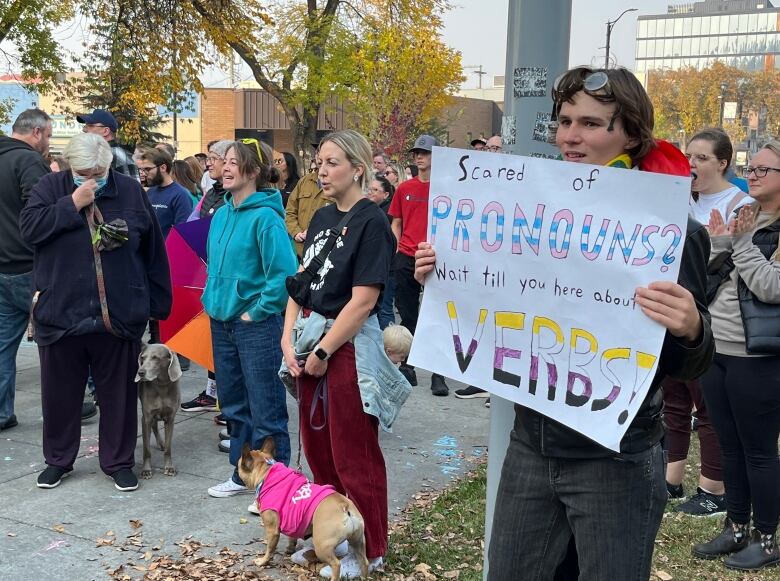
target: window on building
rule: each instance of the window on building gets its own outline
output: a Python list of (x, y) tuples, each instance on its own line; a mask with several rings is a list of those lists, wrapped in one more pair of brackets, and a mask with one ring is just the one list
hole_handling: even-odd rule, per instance
[(730, 54), (734, 54), (738, 53), (738, 44), (740, 36), (738, 35), (728, 36), (727, 51)]
[(665, 29), (665, 35), (666, 37), (670, 37), (674, 36), (675, 19), (668, 19), (666, 20)]
[(711, 34), (710, 33), (710, 28), (712, 17), (701, 17), (701, 27), (700, 34), (705, 35)]
[(745, 36), (745, 44), (744, 48), (741, 52), (749, 53), (757, 51), (757, 34), (750, 34)]
[(718, 36), (718, 43), (716, 52), (710, 54), (727, 54), (728, 50), (728, 46), (729, 38), (728, 36)]
[(738, 32), (743, 33), (747, 32), (748, 30), (748, 15), (746, 14), (740, 14), (739, 17), (738, 28)]
[(717, 17), (719, 24), (719, 34), (728, 34), (729, 20), (729, 15), (722, 15)]
[(638, 23), (638, 30), (637, 37), (640, 38), (645, 38), (647, 37), (648, 27), (648, 21), (644, 20), (639, 20)]
[(683, 35), (686, 36), (690, 36), (692, 33), (692, 18), (688, 17), (683, 19)]
[(729, 15), (728, 33), (733, 34), (737, 33), (739, 29), (739, 15), (735, 14)]
[(636, 72), (641, 73), (643, 73), (647, 70), (646, 65), (647, 61), (643, 60), (637, 60), (636, 63)]
[(773, 20), (776, 19), (775, 13), (763, 12), (765, 13), (759, 13), (758, 18), (758, 32), (768, 32), (774, 30), (775, 28)]
[(680, 38), (675, 38), (674, 40), (673, 38), (672, 56), (678, 57), (681, 56), (682, 46), (682, 39)]
[(674, 22), (674, 30), (673, 35), (676, 36), (682, 36), (683, 32), (683, 23), (685, 19), (681, 18), (676, 18), (672, 21)]
[(754, 13), (748, 15), (748, 32), (756, 32), (757, 28), (758, 14)]
[(689, 56), (692, 54), (691, 47), (691, 38), (682, 38), (682, 42), (681, 55), (684, 56)]
[(680, 68), (681, 64), (681, 59), (679, 58), (673, 58), (671, 62), (671, 67), (676, 70)]
[[(700, 51), (700, 44), (701, 38), (697, 37), (693, 37), (693, 38), (685, 40), (690, 40), (690, 50), (689, 54), (693, 55), (697, 55), (701, 54)], [(685, 43), (684, 46), (685, 49)]]
[(648, 37), (655, 37), (656, 35), (656, 27), (657, 21), (655, 19), (647, 21), (647, 33)]
[(636, 58), (645, 58), (647, 55), (647, 41), (643, 40), (639, 40), (637, 43), (637, 51)]
[(658, 39), (654, 41), (654, 50), (653, 55), (656, 59), (663, 56), (664, 40), (662, 39)]
[(738, 35), (736, 38), (737, 45), (736, 50), (737, 53), (741, 53), (750, 52), (749, 42), (750, 36), (748, 35)]

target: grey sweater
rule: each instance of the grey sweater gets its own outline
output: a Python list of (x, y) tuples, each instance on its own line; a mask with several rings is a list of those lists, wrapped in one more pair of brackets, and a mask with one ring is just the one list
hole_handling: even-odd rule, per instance
[[(725, 254), (731, 254), (735, 267), (728, 280), (719, 287), (715, 299), (709, 308), (712, 319), (712, 328), (716, 343), (716, 352), (726, 355), (748, 357), (766, 355), (748, 355), (746, 351), (744, 331), (737, 292), (737, 277), (741, 277), (752, 293), (762, 302), (780, 305), (780, 260), (766, 260), (759, 248), (752, 243), (753, 232), (734, 237), (729, 235), (712, 237), (710, 262), (722, 260)], [(757, 219), (756, 230), (768, 226), (778, 218), (772, 213), (760, 212)]]

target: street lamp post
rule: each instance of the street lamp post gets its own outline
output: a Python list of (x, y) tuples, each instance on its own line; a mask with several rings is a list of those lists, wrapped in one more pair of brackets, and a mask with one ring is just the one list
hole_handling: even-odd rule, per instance
[(622, 16), (629, 12), (637, 11), (638, 9), (634, 8), (630, 8), (623, 11), (615, 20), (607, 22), (606, 42), (605, 69), (609, 69), (609, 59), (610, 43), (612, 30), (617, 22), (622, 18)]

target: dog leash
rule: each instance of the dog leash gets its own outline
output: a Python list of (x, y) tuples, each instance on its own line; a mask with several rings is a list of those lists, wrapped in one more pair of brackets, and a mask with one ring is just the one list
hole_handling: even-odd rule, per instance
[[(327, 374), (320, 379), (312, 397), (309, 413), (309, 425), (315, 431), (320, 431), (327, 425), (328, 403), (328, 391)], [(296, 468), (299, 472), (303, 472), (301, 461), (302, 435), (303, 417), (301, 399), (302, 401), (300, 379), (296, 377), (296, 385), (298, 396), (299, 429), (298, 446), (296, 464)], [(317, 407), (317, 402), (322, 402), (323, 420), (320, 425), (314, 425), (314, 417)]]
[(297, 450), (296, 469), (300, 472), (302, 472), (301, 454), (302, 448), (302, 415), (301, 403), (302, 395), (300, 383), (300, 377), (295, 377), (297, 396), (296, 400), (298, 404), (299, 426), (299, 430)]
[(99, 239), (96, 229), (96, 217), (102, 224), (103, 220), (101, 213), (94, 202), (90, 206), (86, 215), (91, 237), (91, 243), (95, 265), (100, 307), (103, 322), (106, 329), (113, 335), (117, 335), (112, 326), (108, 309), (104, 277), (100, 252), (97, 247)]

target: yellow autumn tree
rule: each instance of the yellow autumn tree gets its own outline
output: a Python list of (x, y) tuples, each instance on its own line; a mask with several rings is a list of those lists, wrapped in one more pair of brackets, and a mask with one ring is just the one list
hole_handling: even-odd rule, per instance
[(710, 67), (702, 70), (691, 68), (662, 71), (651, 71), (648, 76), (647, 88), (655, 109), (656, 136), (676, 140), (682, 131), (688, 138), (703, 127), (719, 125), (722, 102), (737, 102), (737, 120), (724, 122), (724, 127), (735, 143), (744, 140), (747, 134), (745, 120), (749, 111), (765, 111), (768, 135), (777, 136), (780, 131), (780, 71), (752, 72), (744, 71), (716, 62)]
[[(448, 0), (281, 0), (267, 2), (264, 6), (269, 20), (246, 35), (237, 35), (224, 23), (234, 17), (236, 1), (208, 2), (204, 0), (191, 0), (208, 25), (205, 30), (218, 48), (231, 47), (249, 67), (259, 85), (278, 100), (291, 126), (295, 151), (301, 154), (308, 152), (307, 144), (316, 140), (318, 120), (326, 104), (334, 97), (346, 103), (344, 112), (361, 129), (380, 140), (379, 125), (371, 118), (370, 103), (391, 88), (403, 85), (414, 68), (398, 67), (397, 62), (409, 63), (413, 58), (404, 43), (410, 41), (433, 58), (444, 55), (445, 69), (453, 71), (442, 75), (444, 80), (433, 80), (439, 89), (417, 99), (417, 95), (410, 92), (403, 98), (423, 104), (423, 116), (441, 107), (445, 92), (453, 86), (451, 79), (460, 75), (460, 59), (444, 47), (439, 40), (441, 24), (440, 15), (450, 8)], [(414, 23), (418, 31), (408, 31), (409, 23)], [(376, 109), (386, 120), (391, 117)], [(430, 38), (427, 46), (424, 40), (426, 34)]]
[[(247, 64), (259, 86), (276, 98), (292, 129), (295, 152), (308, 152), (308, 143), (316, 140), (318, 122), (328, 103), (346, 103), (342, 112), (378, 143), (396, 143), (389, 129), (409, 128), (428, 120), (440, 110), (460, 79), (460, 57), (440, 41), (441, 16), (449, 7), (448, 0), (76, 0), (92, 31), (86, 62), (80, 63), (93, 92), (121, 114), (127, 140), (145, 135), (144, 119), (152, 119), (158, 104), (176, 110), (190, 94), (203, 90), (199, 77), (208, 65), (228, 63), (235, 53)], [(371, 107), (381, 96), (381, 107)], [(425, 81), (414, 82), (415, 75)]]
[(368, 135), (374, 147), (393, 155), (404, 152), (420, 127), (430, 124), (449, 103), (451, 97), (463, 79), (460, 54), (442, 43), (440, 33), (442, 24), (432, 5), (418, 7), (416, 11), (401, 16), (401, 21), (391, 21), (389, 12), (379, 14), (377, 19), (367, 26), (358, 50), (354, 54), (352, 61), (356, 75), (350, 103), (357, 126)]

